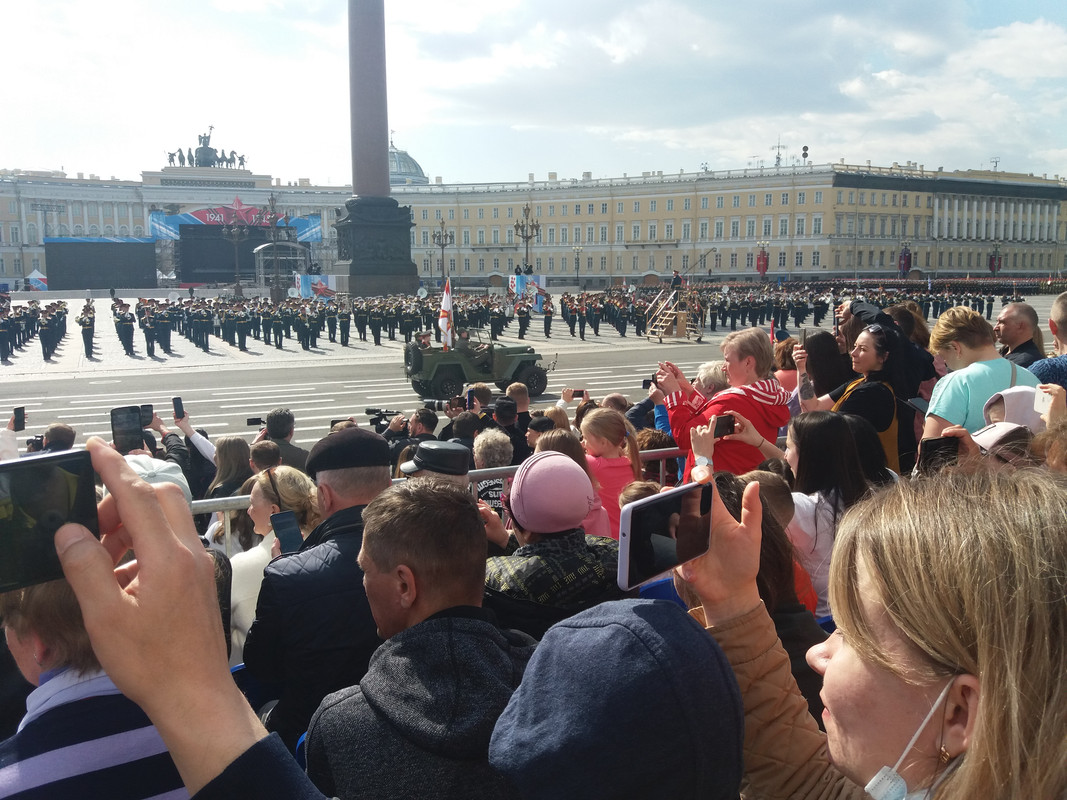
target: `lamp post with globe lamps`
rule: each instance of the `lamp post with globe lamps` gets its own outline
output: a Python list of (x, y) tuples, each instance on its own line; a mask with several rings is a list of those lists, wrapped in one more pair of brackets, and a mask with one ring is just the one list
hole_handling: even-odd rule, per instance
[(455, 237), (453, 232), (446, 232), (446, 225), (443, 219), (440, 222), (440, 230), (433, 232), (432, 238), (433, 244), (441, 249), (441, 286), (443, 291), (446, 282), (445, 267), (445, 248), (455, 244)]
[(532, 271), (530, 263), (530, 241), (538, 236), (541, 228), (539, 221), (535, 220), (531, 220), (531, 209), (528, 202), (522, 209), (522, 219), (514, 223), (514, 229), (517, 236), (524, 242), (525, 248), (523, 271), (528, 273)]

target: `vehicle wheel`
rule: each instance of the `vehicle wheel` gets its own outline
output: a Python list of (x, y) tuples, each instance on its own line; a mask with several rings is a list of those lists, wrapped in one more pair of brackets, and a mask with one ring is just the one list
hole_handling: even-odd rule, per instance
[(432, 393), (432, 387), (429, 382), (421, 380), (412, 380), (412, 387), (420, 397), (430, 397)]
[(433, 380), (431, 385), (433, 397), (437, 399), (446, 400), (461, 394), (463, 389), (463, 376), (458, 369), (439, 369)]
[(423, 355), (417, 343), (413, 341), (406, 346), (404, 354), (405, 371), (408, 376), (421, 372), (423, 364)]
[(507, 381), (497, 381), (495, 384), (497, 388), (498, 388), (500, 392), (506, 392), (507, 388), (511, 383)]
[(536, 397), (544, 394), (547, 388), (547, 371), (543, 368), (535, 365), (531, 365), (522, 369), (517, 376), (517, 380), (525, 384), (527, 387), (531, 396)]

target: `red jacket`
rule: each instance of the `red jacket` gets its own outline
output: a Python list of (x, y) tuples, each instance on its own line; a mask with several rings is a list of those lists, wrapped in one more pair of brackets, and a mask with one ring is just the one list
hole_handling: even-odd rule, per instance
[[(665, 399), (672, 435), (680, 448), (688, 451), (684, 476), (684, 481), (689, 481), (694, 459), (691, 447), (691, 431), (695, 426), (708, 424), (711, 416), (721, 415), (728, 411), (736, 411), (750, 421), (764, 438), (772, 442), (777, 440), (779, 428), (788, 423), (791, 415), (787, 406), (789, 395), (773, 377), (740, 387), (723, 390), (710, 399), (695, 391), (689, 398), (680, 391), (671, 394)], [(726, 438), (717, 442), (713, 459), (715, 470), (739, 474), (755, 469), (764, 459), (758, 448)]]

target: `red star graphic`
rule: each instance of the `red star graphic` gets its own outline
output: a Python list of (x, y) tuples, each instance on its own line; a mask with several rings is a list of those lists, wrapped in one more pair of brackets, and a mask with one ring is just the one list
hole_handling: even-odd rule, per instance
[(259, 217), (260, 210), (256, 207), (243, 204), (239, 197), (235, 197), (235, 199), (231, 205), (222, 207), (223, 217), (225, 224), (231, 224), (235, 223), (247, 225), (254, 225), (261, 224)]

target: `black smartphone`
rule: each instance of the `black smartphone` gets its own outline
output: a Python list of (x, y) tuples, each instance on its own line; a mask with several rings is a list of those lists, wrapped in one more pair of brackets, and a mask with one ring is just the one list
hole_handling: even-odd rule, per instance
[(644, 379), (642, 382), (642, 388), (647, 390), (655, 385), (658, 389), (658, 384), (654, 375), (651, 379)]
[(32, 455), (0, 463), (0, 509), (5, 509), (7, 513), (0, 514), (0, 593), (61, 578), (63, 573), (56, 554), (53, 537), (59, 527), (68, 522), (75, 522), (83, 525), (99, 538), (94, 475), (89, 452), (84, 450)]
[(16, 432), (22, 432), (25, 428), (25, 407), (17, 407), (13, 409), (14, 424), (13, 431)]
[(142, 428), (147, 428), (151, 425), (154, 414), (154, 409), (152, 404), (143, 404), (139, 406), (140, 414), (140, 423)]
[(806, 344), (807, 331), (805, 328), (801, 328), (799, 332), (799, 345), (801, 348), (805, 348)]
[(181, 397), (172, 397), (173, 412), (175, 420), (179, 420), (183, 419), (185, 415), (183, 402)]
[(713, 431), (713, 435), (716, 439), (726, 435), (734, 433), (735, 427), (735, 418), (730, 415), (721, 415), (716, 418), (716, 422)]
[(618, 586), (625, 591), (630, 591), (688, 561), (701, 555), (708, 550), (710, 528), (686, 533), (680, 537), (678, 523), (683, 495), (693, 491), (702, 490), (700, 513), (707, 514), (711, 504), (711, 487), (696, 483), (689, 483), (625, 505), (620, 514), (619, 556), (617, 578)]
[(263, 418), (246, 418), (246, 425), (251, 426), (257, 426), (261, 427), (265, 425)]
[(571, 389), (573, 397), (584, 397), (586, 393), (586, 389)]
[(112, 440), (116, 448), (121, 454), (126, 455), (131, 450), (144, 448), (144, 439), (141, 418), (141, 408), (137, 406), (127, 406), (112, 409), (110, 413), (111, 417)]
[(946, 466), (952, 465), (958, 462), (959, 442), (958, 437), (939, 437), (921, 439), (917, 466), (919, 474), (928, 475), (935, 474)]
[(467, 389), (466, 395), (464, 409), (469, 411), (473, 409), (474, 401), (475, 397), (473, 389)]
[(271, 526), (280, 543), (282, 553), (289, 553), (296, 552), (304, 542), (295, 513), (289, 509), (271, 515)]

